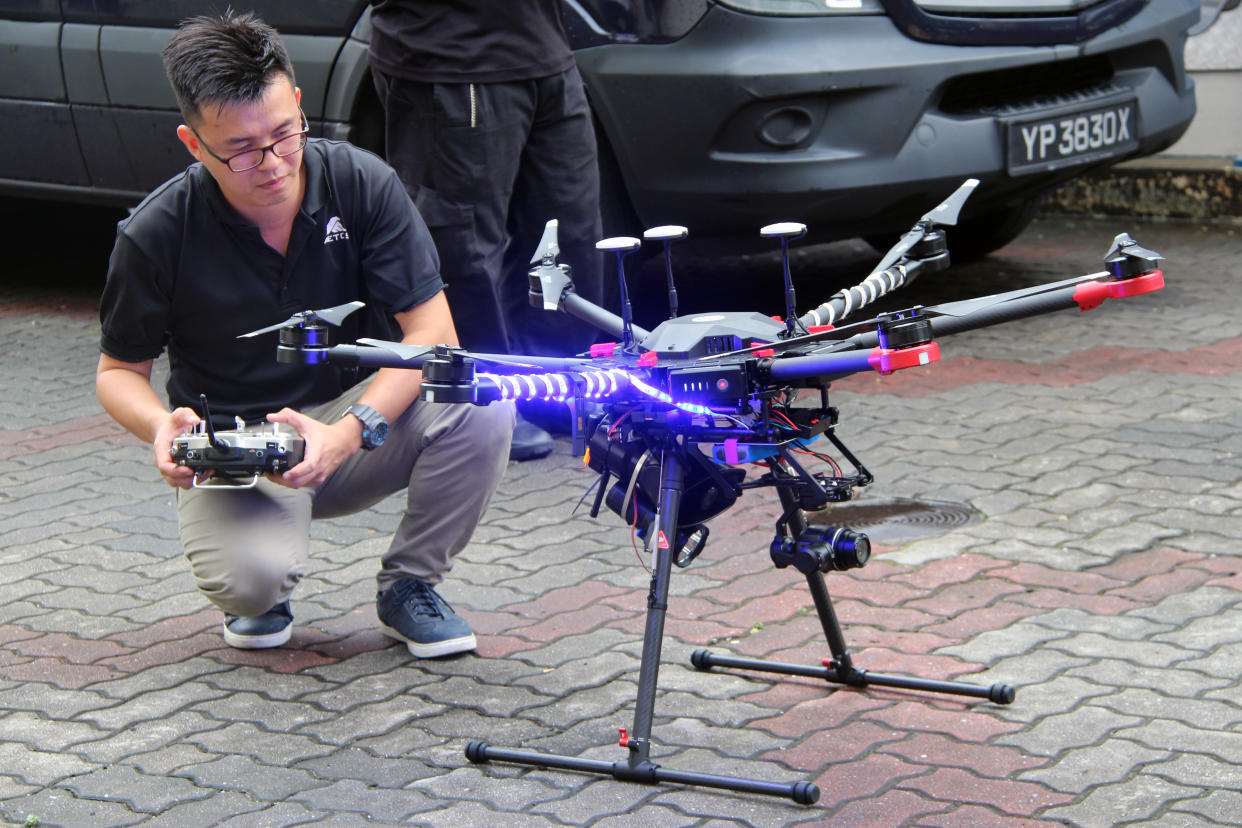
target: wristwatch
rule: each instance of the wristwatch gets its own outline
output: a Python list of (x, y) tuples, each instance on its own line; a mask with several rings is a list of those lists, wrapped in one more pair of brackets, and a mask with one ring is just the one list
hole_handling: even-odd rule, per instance
[(363, 425), (362, 438), (362, 449), (369, 450), (376, 448), (384, 442), (388, 431), (388, 424), (384, 417), (371, 407), (363, 404), (353, 404), (342, 417), (352, 415), (358, 419)]

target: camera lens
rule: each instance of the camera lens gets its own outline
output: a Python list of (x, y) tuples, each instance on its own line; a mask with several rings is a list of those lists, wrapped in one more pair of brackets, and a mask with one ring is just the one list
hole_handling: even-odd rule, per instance
[(841, 529), (831, 542), (831, 555), (833, 564), (832, 568), (839, 571), (856, 568), (860, 568), (866, 564), (869, 559), (871, 550), (869, 539), (865, 534), (857, 533), (847, 529)]

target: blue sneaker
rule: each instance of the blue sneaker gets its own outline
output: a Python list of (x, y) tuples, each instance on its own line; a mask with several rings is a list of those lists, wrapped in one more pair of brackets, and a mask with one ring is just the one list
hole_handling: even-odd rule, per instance
[(254, 649), (278, 647), (288, 642), (291, 637), (293, 618), (289, 602), (285, 601), (275, 606), (262, 615), (251, 617), (240, 616), (229, 614), (225, 615), (223, 634), (226, 643), (235, 648), (246, 649)]
[(377, 596), (377, 612), (384, 634), (406, 642), (410, 654), (421, 659), (475, 650), (476, 639), (467, 622), (455, 613), (451, 607), (430, 585), (415, 579), (401, 579)]

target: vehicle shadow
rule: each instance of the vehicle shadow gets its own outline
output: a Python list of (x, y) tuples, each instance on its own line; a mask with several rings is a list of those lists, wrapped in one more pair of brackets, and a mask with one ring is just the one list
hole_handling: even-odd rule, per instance
[(0, 198), (0, 227), (4, 228), (6, 257), (0, 268), (0, 303), (50, 303), (68, 308), (80, 306), (97, 307), (116, 230), (116, 223), (127, 214), (124, 208), (64, 203), (31, 199)]

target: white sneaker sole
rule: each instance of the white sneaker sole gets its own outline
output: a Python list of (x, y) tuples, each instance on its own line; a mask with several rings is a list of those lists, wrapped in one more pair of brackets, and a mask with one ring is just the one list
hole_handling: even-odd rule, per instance
[(397, 630), (386, 625), (381, 622), (380, 626), (383, 633), (392, 638), (405, 642), (411, 655), (418, 658), (432, 658), (475, 650), (477, 646), (476, 636), (472, 633), (467, 636), (426, 644), (412, 641)]
[(223, 629), (223, 636), (226, 643), (233, 648), (242, 649), (261, 649), (278, 647), (290, 641), (293, 625), (292, 622), (280, 631), (264, 635), (239, 635), (229, 630), (226, 625)]

